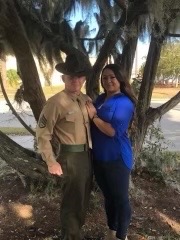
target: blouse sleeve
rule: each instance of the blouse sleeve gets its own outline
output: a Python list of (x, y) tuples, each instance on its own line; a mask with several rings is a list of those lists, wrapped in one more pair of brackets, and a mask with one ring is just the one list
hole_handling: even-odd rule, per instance
[(120, 136), (127, 132), (129, 125), (130, 122), (133, 116), (134, 112), (134, 104), (130, 101), (132, 100), (126, 99), (118, 99), (115, 110), (114, 111), (113, 118), (112, 116), (111, 123), (112, 127), (115, 129), (116, 133), (117, 136), (117, 134)]

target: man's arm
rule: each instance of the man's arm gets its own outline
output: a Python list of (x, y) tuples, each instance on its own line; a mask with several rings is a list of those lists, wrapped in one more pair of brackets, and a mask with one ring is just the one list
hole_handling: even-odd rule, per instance
[(47, 164), (49, 173), (58, 175), (59, 176), (63, 173), (60, 164), (57, 162), (53, 152), (52, 146), (50, 142), (52, 138), (53, 130), (57, 120), (59, 113), (59, 112), (56, 105), (48, 102), (47, 103), (41, 113), (36, 130), (36, 134), (38, 147), (38, 151), (41, 155), (43, 159), (46, 163)]

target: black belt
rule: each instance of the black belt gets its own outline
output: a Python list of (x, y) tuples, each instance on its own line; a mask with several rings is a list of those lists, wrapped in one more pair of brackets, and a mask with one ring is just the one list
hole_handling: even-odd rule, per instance
[(60, 151), (63, 152), (86, 152), (90, 149), (89, 148), (88, 144), (71, 144), (73, 145), (65, 144), (61, 144), (60, 147)]

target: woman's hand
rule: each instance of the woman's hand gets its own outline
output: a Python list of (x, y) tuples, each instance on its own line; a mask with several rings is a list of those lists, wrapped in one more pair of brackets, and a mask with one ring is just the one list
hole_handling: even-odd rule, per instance
[(96, 117), (94, 118), (95, 115), (97, 115), (97, 113), (96, 109), (92, 103), (91, 101), (87, 101), (86, 104), (86, 106), (90, 119), (92, 119), (97, 128), (102, 132), (108, 136), (113, 137), (114, 137), (115, 133), (115, 131), (113, 127), (112, 128), (111, 124), (104, 121), (98, 117)]
[(96, 109), (92, 103), (91, 101), (87, 101), (86, 103), (86, 107), (89, 115), (89, 118), (92, 119), (94, 115), (98, 114), (97, 113)]

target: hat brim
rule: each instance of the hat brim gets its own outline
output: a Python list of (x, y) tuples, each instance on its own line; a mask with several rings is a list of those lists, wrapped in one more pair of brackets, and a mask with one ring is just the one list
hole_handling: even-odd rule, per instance
[(89, 75), (89, 74), (91, 70), (92, 69), (87, 68), (80, 71), (71, 71), (68, 69), (67, 68), (66, 64), (64, 63), (58, 63), (55, 67), (55, 69), (63, 74), (73, 76), (85, 76)]

